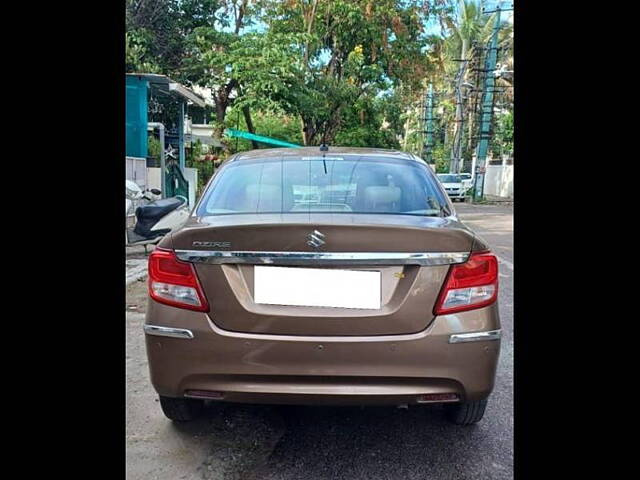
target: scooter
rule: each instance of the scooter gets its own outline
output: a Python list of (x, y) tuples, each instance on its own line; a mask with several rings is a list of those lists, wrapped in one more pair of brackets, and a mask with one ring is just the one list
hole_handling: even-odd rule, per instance
[(170, 231), (186, 222), (190, 212), (187, 199), (183, 196), (179, 195), (170, 198), (160, 199), (161, 190), (153, 189), (144, 191), (134, 182), (127, 180), (125, 192), (126, 202), (126, 211), (124, 215), (128, 216), (133, 206), (134, 200), (142, 200), (149, 202), (136, 208), (135, 212), (136, 222), (134, 226), (126, 229), (126, 246), (144, 245), (146, 254), (148, 244), (156, 244)]

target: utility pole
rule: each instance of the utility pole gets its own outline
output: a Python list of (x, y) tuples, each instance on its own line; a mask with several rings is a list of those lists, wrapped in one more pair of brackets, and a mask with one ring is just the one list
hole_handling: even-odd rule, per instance
[(423, 146), (423, 156), (426, 162), (430, 165), (433, 163), (433, 147), (434, 145), (433, 141), (434, 127), (433, 119), (434, 121), (433, 112), (433, 87), (431, 83), (428, 86), (427, 92), (425, 97), (424, 116), (424, 134), (425, 134)]
[(464, 80), (467, 63), (467, 59), (462, 58), (453, 60), (462, 62), (455, 79), (455, 88), (456, 108), (453, 145), (451, 155), (449, 173), (460, 173), (463, 140), (464, 122), (464, 101), (462, 89), (462, 85)]
[(477, 148), (477, 157), (474, 175), (474, 200), (481, 200), (484, 196), (484, 184), (486, 168), (486, 159), (489, 143), (491, 136), (491, 129), (493, 114), (493, 107), (495, 87), (495, 77), (494, 73), (497, 61), (498, 39), (501, 11), (513, 10), (513, 4), (508, 7), (501, 7), (500, 3), (492, 10), (488, 11), (483, 9), (482, 13), (496, 13), (495, 21), (484, 66), (485, 79), (479, 130), (479, 140)]

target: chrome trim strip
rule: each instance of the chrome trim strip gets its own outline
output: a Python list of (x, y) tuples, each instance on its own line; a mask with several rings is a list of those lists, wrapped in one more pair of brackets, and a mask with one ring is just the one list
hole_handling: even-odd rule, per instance
[(301, 343), (299, 342), (318, 343), (351, 343), (356, 344), (386, 342), (397, 342), (419, 340), (424, 338), (431, 334), (437, 323), (436, 321), (431, 322), (425, 329), (416, 333), (406, 334), (372, 335), (346, 335), (326, 336), (278, 334), (266, 333), (248, 333), (225, 330), (217, 326), (209, 314), (206, 315), (211, 329), (215, 334), (226, 337), (247, 340), (270, 341), (290, 342)]
[(145, 324), (143, 328), (145, 333), (149, 335), (162, 336), (176, 338), (186, 339), (190, 339), (194, 338), (193, 332), (187, 329), (164, 327), (163, 326), (149, 325)]
[(499, 340), (501, 337), (501, 329), (488, 331), (457, 334), (451, 335), (449, 339), (449, 343), (461, 343), (479, 341)]
[(181, 260), (194, 263), (223, 264), (251, 264), (294, 265), (322, 264), (333, 265), (420, 265), (427, 266), (452, 264), (465, 262), (469, 256), (469, 252), (442, 252), (420, 253), (388, 252), (281, 252), (247, 251), (191, 250), (176, 250), (177, 257)]

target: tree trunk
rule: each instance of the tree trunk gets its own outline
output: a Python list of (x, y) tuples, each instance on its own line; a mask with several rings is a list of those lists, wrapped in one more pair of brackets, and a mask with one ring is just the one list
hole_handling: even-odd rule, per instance
[(213, 130), (213, 137), (221, 143), (224, 151), (226, 152), (228, 151), (228, 147), (223, 139), (224, 127), (224, 122), (226, 115), (226, 111), (228, 106), (226, 102), (222, 99), (216, 97), (215, 103), (216, 117), (216, 121)]
[[(305, 19), (306, 25), (306, 32), (309, 36), (311, 34), (315, 18), (318, 0), (314, 0), (310, 12), (304, 12), (304, 6), (303, 9), (303, 15)], [(305, 44), (303, 63), (303, 67), (306, 73), (308, 67), (309, 55), (310, 42), (308, 40)]]
[(301, 116), (301, 122), (303, 141), (304, 146), (310, 146), (314, 142), (316, 134), (316, 130), (314, 126), (313, 121), (309, 119), (305, 119), (305, 118)]
[(225, 127), (224, 123), (226, 116), (227, 110), (230, 104), (229, 96), (233, 89), (237, 87), (237, 83), (233, 78), (225, 85), (221, 87), (216, 91), (214, 92), (214, 100), (216, 112), (216, 123), (214, 127), (213, 135), (223, 146), (223, 151), (228, 152), (229, 148), (223, 138), (223, 135)]
[(248, 0), (242, 0), (241, 4), (237, 7), (234, 3), (235, 19), (235, 34), (239, 34), (240, 30), (243, 25), (243, 21), (247, 6)]
[(410, 120), (412, 111), (410, 107), (409, 107), (406, 112), (407, 118), (405, 122), (404, 129), (403, 150), (403, 151), (407, 151), (409, 133), (410, 131), (409, 126), (410, 128)]
[[(249, 107), (245, 105), (242, 109), (243, 114), (247, 128), (250, 133), (255, 133), (255, 130), (253, 125)], [(251, 140), (252, 145), (253, 149), (257, 149), (261, 147), (259, 145), (255, 140)]]

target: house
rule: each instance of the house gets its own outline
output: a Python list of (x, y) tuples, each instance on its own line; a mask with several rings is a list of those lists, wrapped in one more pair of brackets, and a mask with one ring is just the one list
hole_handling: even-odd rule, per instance
[[(205, 109), (207, 105), (203, 98), (190, 89), (164, 75), (144, 73), (126, 73), (126, 149), (127, 179), (133, 180), (143, 188), (159, 188), (163, 193), (163, 197), (179, 194), (189, 198), (191, 205), (195, 200), (195, 190), (197, 183), (197, 171), (185, 167), (185, 152), (186, 144), (192, 141), (185, 124), (186, 113), (189, 107)], [(151, 158), (148, 151), (148, 138), (150, 133), (157, 136), (161, 146), (159, 159)], [(176, 151), (176, 162), (172, 162), (170, 158), (166, 158), (166, 153)]]

